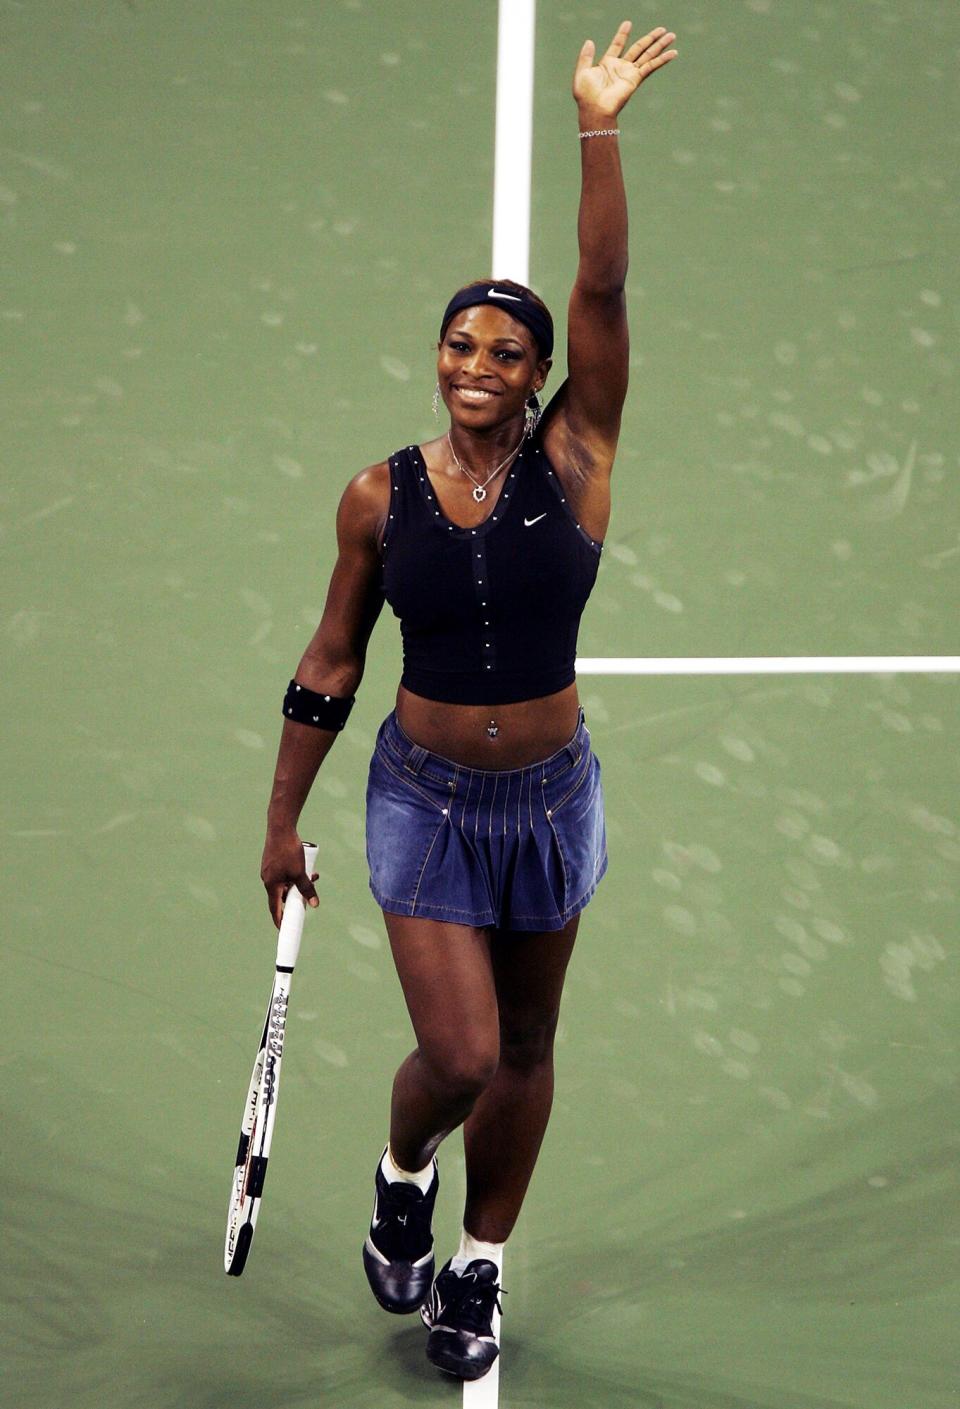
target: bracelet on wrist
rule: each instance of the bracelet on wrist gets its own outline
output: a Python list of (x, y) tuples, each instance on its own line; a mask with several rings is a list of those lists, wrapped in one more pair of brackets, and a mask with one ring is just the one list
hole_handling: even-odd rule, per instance
[(580, 140), (596, 137), (611, 136), (618, 136), (620, 132), (620, 128), (609, 128), (605, 129), (600, 129), (583, 131), (578, 134)]
[(310, 726), (339, 732), (343, 729), (355, 701), (355, 696), (339, 697), (313, 691), (291, 679), (284, 698), (283, 713), (285, 717)]

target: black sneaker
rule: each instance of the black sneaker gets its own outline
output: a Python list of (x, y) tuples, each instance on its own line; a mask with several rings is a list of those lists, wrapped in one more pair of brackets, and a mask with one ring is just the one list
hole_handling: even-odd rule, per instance
[(389, 1182), (382, 1173), (382, 1157), (376, 1173), (374, 1210), (369, 1233), (363, 1248), (363, 1262), (369, 1284), (379, 1305), (392, 1313), (405, 1314), (417, 1311), (427, 1293), (435, 1268), (431, 1222), (439, 1181), (437, 1161), (433, 1161), (433, 1178), (426, 1195), (414, 1184), (403, 1182)]
[(448, 1261), (434, 1282), (429, 1299), (420, 1309), (421, 1318), (430, 1331), (426, 1351), (428, 1359), (439, 1368), (464, 1380), (475, 1380), (486, 1374), (499, 1354), (499, 1348), (494, 1337), (492, 1323), (494, 1308), (500, 1311), (498, 1273), (497, 1265), (490, 1260), (478, 1259), (470, 1262), (461, 1274), (451, 1271)]

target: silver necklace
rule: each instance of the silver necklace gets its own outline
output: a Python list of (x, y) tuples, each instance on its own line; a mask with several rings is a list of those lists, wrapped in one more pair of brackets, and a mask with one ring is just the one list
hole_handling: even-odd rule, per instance
[(471, 492), (475, 502), (482, 502), (487, 496), (486, 486), (510, 461), (519, 452), (526, 435), (526, 431), (524, 431), (518, 444), (498, 466), (494, 469), (483, 483), (478, 482), (460, 461), (454, 449), (448, 432), (447, 437), (449, 448), (455, 462), (459, 468), (475, 486)]

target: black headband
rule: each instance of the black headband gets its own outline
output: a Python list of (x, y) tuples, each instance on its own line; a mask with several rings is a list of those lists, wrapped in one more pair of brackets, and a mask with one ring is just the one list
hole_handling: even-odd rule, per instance
[(552, 354), (554, 338), (552, 317), (545, 308), (528, 297), (516, 293), (513, 289), (496, 281), (485, 281), (468, 287), (455, 294), (448, 304), (443, 316), (440, 335), (442, 339), (454, 314), (467, 307), (481, 305), (496, 306), (530, 329), (537, 344), (541, 360), (549, 358)]

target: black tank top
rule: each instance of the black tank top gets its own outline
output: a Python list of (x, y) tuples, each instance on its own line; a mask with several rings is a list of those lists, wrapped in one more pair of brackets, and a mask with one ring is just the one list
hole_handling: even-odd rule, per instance
[(552, 694), (574, 681), (577, 638), (581, 614), (596, 579), (602, 547), (577, 522), (538, 435), (527, 439), (487, 520), (473, 528), (459, 527), (446, 518), (437, 500), (418, 446), (407, 446), (390, 456), (391, 500), (382, 552), (382, 591), (400, 622), (403, 647), (402, 684), (413, 693), (438, 701), (469, 704), (503, 704)]

